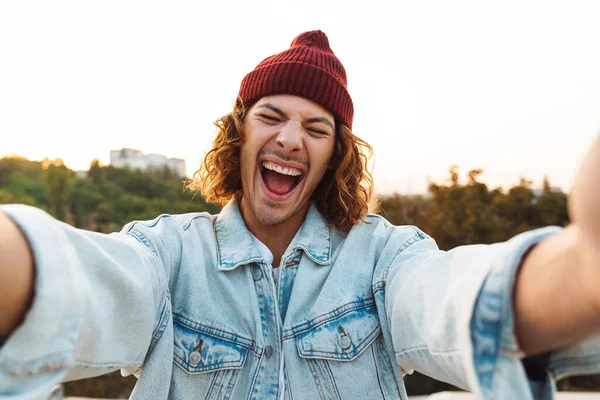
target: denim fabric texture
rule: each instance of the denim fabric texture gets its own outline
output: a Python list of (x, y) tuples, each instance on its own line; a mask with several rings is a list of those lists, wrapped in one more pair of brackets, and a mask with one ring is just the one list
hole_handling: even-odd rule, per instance
[(598, 371), (600, 343), (595, 338), (550, 355), (547, 379), (530, 382), (522, 364), (522, 355), (514, 338), (512, 300), (515, 276), (526, 250), (559, 228), (546, 228), (522, 234), (502, 244), (460, 247), (448, 252), (440, 251), (432, 238), (413, 226), (394, 226), (375, 214), (345, 235), (326, 223), (314, 206), (310, 208), (295, 245), (283, 257), (279, 280), (275, 285), (270, 264), (261, 258), (241, 217), (236, 201), (231, 201), (218, 216), (202, 213), (163, 215), (151, 221), (129, 223), (121, 232), (106, 235), (75, 229), (34, 208), (20, 205), (0, 206), (21, 228), (32, 246), (36, 269), (35, 299), (22, 325), (7, 339), (0, 351), (0, 397), (4, 399), (42, 399), (57, 382), (94, 376), (120, 369), (123, 374), (135, 374), (139, 379), (131, 399), (278, 399), (280, 358), (285, 355), (285, 399), (406, 399), (403, 376), (415, 370), (474, 392), (486, 399), (552, 399), (554, 390), (553, 377)]

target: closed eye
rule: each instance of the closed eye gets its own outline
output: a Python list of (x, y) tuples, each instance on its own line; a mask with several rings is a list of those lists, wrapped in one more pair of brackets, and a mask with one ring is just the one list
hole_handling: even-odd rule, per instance
[(327, 132), (319, 129), (313, 128), (307, 128), (308, 131), (315, 134), (320, 135), (326, 135), (329, 133)]
[(271, 115), (265, 114), (259, 114), (259, 119), (260, 119), (264, 122), (271, 124), (276, 123), (280, 123), (281, 121), (279, 118)]

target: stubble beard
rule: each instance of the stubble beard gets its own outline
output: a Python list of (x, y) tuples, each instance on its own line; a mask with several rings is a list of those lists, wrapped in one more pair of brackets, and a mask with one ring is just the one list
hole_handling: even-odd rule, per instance
[[(292, 208), (285, 210), (283, 205), (266, 200), (263, 205), (258, 205), (253, 203), (252, 199), (248, 199), (248, 201), (250, 208), (254, 214), (255, 218), (263, 225), (268, 226), (275, 226), (283, 223), (289, 219), (297, 212), (299, 207), (292, 206)], [(277, 212), (281, 209), (281, 213)]]

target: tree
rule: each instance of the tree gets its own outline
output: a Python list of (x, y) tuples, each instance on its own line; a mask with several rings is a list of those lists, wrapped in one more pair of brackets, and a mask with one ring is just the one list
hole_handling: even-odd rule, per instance
[(79, 177), (74, 179), (70, 187), (67, 200), (68, 207), (73, 217), (75, 226), (79, 228), (87, 227), (89, 217), (103, 200), (103, 196), (100, 192), (99, 187), (89, 178), (83, 178)]
[(548, 178), (546, 177), (543, 183), (543, 190), (536, 200), (536, 207), (538, 214), (536, 224), (543, 226), (555, 225), (558, 226), (565, 226), (569, 223), (569, 219), (567, 203), (567, 195), (561, 191), (552, 188)]
[(67, 209), (67, 201), (69, 186), (72, 177), (72, 173), (64, 164), (60, 159), (51, 161), (45, 158), (42, 165), (46, 172), (48, 188), (49, 211), (54, 217), (62, 221), (65, 221)]
[(96, 185), (100, 185), (102, 182), (106, 180), (105, 174), (105, 170), (101, 165), (100, 161), (98, 159), (94, 159), (91, 163), (87, 175)]

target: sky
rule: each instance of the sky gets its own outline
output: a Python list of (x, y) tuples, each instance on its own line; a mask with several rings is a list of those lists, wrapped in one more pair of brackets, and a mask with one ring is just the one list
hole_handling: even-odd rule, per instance
[(540, 186), (544, 177), (568, 192), (586, 150), (600, 131), (600, 3), (595, 1), (368, 1), (129, 1), (19, 1), (0, 1), (0, 156), (14, 154), (32, 159), (60, 158), (72, 169), (85, 170), (95, 157), (108, 164), (110, 150), (126, 147), (186, 159), (188, 174), (195, 172), (214, 135), (213, 120), (230, 111), (242, 78), (266, 57), (288, 48), (293, 38), (303, 31), (321, 29), (328, 35), (331, 47), (345, 66), (355, 107), (354, 132), (374, 147), (373, 169), (378, 193), (425, 193), (429, 179), (442, 184), (451, 165), (458, 164), (463, 175), (472, 168), (483, 168), (482, 180), (490, 186), (511, 187), (522, 175)]

